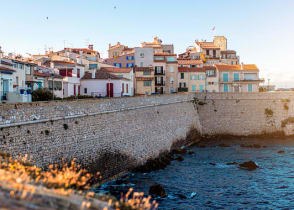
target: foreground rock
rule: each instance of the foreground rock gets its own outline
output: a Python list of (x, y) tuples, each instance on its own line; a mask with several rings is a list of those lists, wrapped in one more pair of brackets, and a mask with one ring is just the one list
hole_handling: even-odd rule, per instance
[(177, 149), (174, 149), (170, 152), (173, 154), (186, 154), (187, 152), (187, 150), (185, 149), (179, 148), (175, 148)]
[(285, 153), (285, 151), (283, 150), (278, 151), (279, 154)]
[(246, 162), (239, 164), (239, 168), (242, 169), (250, 171), (254, 170), (260, 167), (253, 161), (249, 161), (247, 162)]
[(149, 195), (162, 197), (162, 198), (167, 196), (165, 189), (161, 186), (163, 185), (157, 184), (153, 185), (149, 188)]

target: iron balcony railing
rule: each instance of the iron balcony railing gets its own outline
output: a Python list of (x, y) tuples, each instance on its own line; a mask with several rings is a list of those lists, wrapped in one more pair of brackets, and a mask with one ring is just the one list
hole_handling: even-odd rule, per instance
[(165, 75), (165, 71), (155, 70), (155, 73), (153, 74), (158, 75)]
[(165, 82), (163, 81), (155, 81), (155, 86), (165, 86)]

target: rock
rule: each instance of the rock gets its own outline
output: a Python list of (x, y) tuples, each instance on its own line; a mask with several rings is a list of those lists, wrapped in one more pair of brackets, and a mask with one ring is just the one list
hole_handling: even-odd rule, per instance
[(129, 184), (129, 181), (125, 180), (123, 180), (119, 179), (115, 181), (115, 184), (119, 185), (124, 184)]
[(229, 162), (231, 163), (226, 163), (226, 165), (238, 165), (238, 163), (236, 162)]
[(253, 147), (258, 149), (262, 147), (258, 144), (253, 144)]
[(188, 198), (184, 195), (180, 194), (174, 194), (177, 196), (182, 199), (186, 199)]
[(283, 150), (279, 150), (278, 153), (281, 154), (286, 152)]
[(178, 157), (174, 158), (174, 160), (181, 161), (185, 160), (184, 159), (184, 158), (180, 156), (176, 156)]
[(218, 145), (220, 147), (229, 147), (231, 146), (223, 143)]
[(162, 197), (162, 198), (167, 196), (166, 192), (162, 185), (158, 184), (154, 184), (156, 185), (152, 185), (149, 189), (149, 195)]
[(186, 154), (187, 152), (187, 150), (185, 149), (179, 148), (174, 149), (172, 150), (172, 154)]
[(250, 161), (239, 164), (239, 168), (242, 169), (250, 171), (254, 170), (260, 167), (255, 163), (256, 162), (250, 160)]
[(191, 155), (195, 154), (195, 152), (191, 151), (189, 151), (188, 154)]
[(208, 163), (211, 165), (215, 166), (217, 164), (213, 163)]

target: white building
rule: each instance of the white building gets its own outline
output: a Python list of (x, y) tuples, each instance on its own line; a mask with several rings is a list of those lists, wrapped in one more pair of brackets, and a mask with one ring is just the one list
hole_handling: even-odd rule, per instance
[[(124, 78), (129, 80), (130, 82), (126, 84), (123, 88), (123, 96), (133, 96), (134, 94), (134, 85), (135, 79), (134, 72), (133, 68), (126, 68), (108, 67), (104, 67), (106, 68), (101, 68), (102, 71), (107, 71), (114, 75), (119, 77), (120, 78)], [(124, 84), (123, 82), (122, 84)]]
[(97, 97), (120, 97), (124, 95), (128, 95), (130, 90), (131, 89), (127, 88), (131, 86), (133, 82), (131, 80), (117, 76), (112, 74), (107, 71), (101, 70), (100, 70), (95, 73), (92, 73), (86, 72), (84, 76), (81, 80), (81, 95), (85, 95)]

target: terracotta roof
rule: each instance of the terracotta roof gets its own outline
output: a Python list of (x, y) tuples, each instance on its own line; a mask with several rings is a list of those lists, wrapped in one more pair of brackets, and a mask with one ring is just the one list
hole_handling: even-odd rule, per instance
[(236, 51), (232, 50), (228, 50), (224, 51), (221, 51), (221, 54), (236, 54)]
[(153, 71), (153, 67), (139, 67), (135, 66), (135, 71)]
[(48, 77), (51, 76), (47, 73), (44, 73), (36, 71), (34, 71), (34, 76), (43, 77)]
[(81, 52), (79, 51), (86, 52), (90, 52), (97, 53), (97, 51), (89, 49), (90, 48), (64, 48), (64, 50), (71, 50), (73, 52)]
[(178, 59), (178, 64), (181, 65), (181, 64), (184, 65), (196, 65), (203, 64), (203, 61), (201, 60), (196, 60), (192, 59), (194, 60), (188, 59)]
[(86, 72), (82, 79), (97, 79), (106, 80), (110, 79), (115, 80), (127, 80), (127, 79), (119, 77), (110, 73), (107, 71), (101, 70), (97, 70), (95, 74), (95, 78), (92, 78), (92, 73)]
[(154, 77), (136, 77), (136, 80), (139, 81), (145, 81), (154, 80)]
[(132, 68), (123, 68), (109, 67), (102, 67), (101, 70), (104, 70), (109, 72), (118, 73), (130, 73), (132, 70)]
[(16, 71), (14, 70), (13, 69), (1, 66), (0, 67), (0, 71), (4, 71), (11, 72), (11, 73)]
[(221, 65), (217, 64), (215, 65), (218, 70), (222, 71), (226, 71), (229, 70), (227, 71), (237, 70), (242, 71), (240, 70), (249, 71), (259, 71), (258, 67), (254, 64), (243, 64), (243, 69), (241, 69), (241, 65), (223, 65), (225, 64)]
[(195, 43), (201, 47), (202, 48), (216, 49), (220, 49), (220, 47), (219, 47), (213, 44), (215, 43), (211, 42), (200, 42), (196, 41)]
[(187, 67), (179, 67), (178, 70), (178, 72), (206, 72), (206, 69), (201, 67), (202, 68), (198, 68), (192, 67), (193, 68)]
[(176, 54), (172, 54), (165, 52), (161, 52), (163, 53), (155, 53), (154, 56), (176, 56)]

